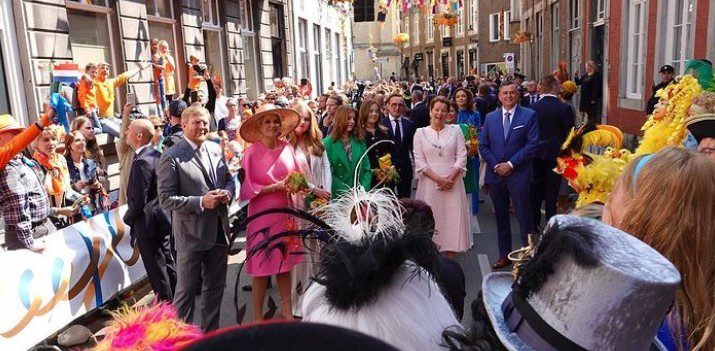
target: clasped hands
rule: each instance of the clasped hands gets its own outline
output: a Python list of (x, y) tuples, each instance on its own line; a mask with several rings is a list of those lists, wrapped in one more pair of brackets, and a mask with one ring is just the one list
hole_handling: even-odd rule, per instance
[(461, 173), (462, 172), (458, 169), (454, 169), (448, 176), (444, 177), (438, 177), (434, 180), (437, 184), (437, 190), (449, 190), (453, 188), (456, 180), (457, 178)]
[(510, 175), (513, 169), (512, 168), (508, 163), (504, 162), (505, 163), (500, 163), (495, 166), (493, 170), (497, 175), (504, 177), (506, 177)]
[(226, 190), (222, 189), (216, 189), (210, 191), (204, 195), (201, 199), (202, 206), (206, 209), (215, 209), (221, 204), (227, 205), (231, 201), (231, 197), (230, 193)]

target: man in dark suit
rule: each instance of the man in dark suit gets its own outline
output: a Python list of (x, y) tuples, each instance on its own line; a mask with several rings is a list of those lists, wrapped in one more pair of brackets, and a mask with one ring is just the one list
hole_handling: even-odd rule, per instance
[(540, 95), (538, 89), (538, 84), (534, 80), (527, 82), (527, 93), (522, 96), (521, 101), (521, 105), (525, 107), (529, 107), (540, 99)]
[(405, 101), (401, 94), (394, 93), (387, 98), (387, 107), (388, 115), (382, 119), (381, 123), (387, 127), (390, 139), (394, 141), (394, 151), (392, 155), (393, 164), (397, 168), (399, 176), (399, 182), (397, 185), (397, 195), (401, 198), (410, 198), (411, 192), (413, 175), (412, 158), (413, 141), (415, 130), (414, 123), (403, 116), (403, 112), (405, 108)]
[(429, 108), (421, 90), (415, 90), (412, 94), (413, 105), (408, 113), (409, 119), (415, 124), (415, 129), (424, 127), (428, 126), (430, 122), (429, 113)]
[(171, 225), (168, 215), (159, 205), (157, 195), (157, 178), (156, 171), (161, 153), (152, 147), (151, 141), (154, 134), (154, 124), (147, 119), (138, 119), (131, 122), (127, 130), (126, 142), (135, 150), (135, 154), (128, 180), (127, 199), (128, 209), (124, 216), (124, 222), (131, 226), (131, 235), (136, 238), (140, 254), (151, 286), (157, 297), (161, 300), (171, 302), (173, 298), (176, 284), (176, 273), (174, 265), (174, 261), (169, 248), (169, 242), (171, 231)]
[(477, 94), (475, 95), (474, 102), (476, 110), (480, 113), (480, 125), (484, 125), (485, 117), (491, 112), (495, 110), (498, 106), (496, 99), (493, 98), (490, 93), (490, 87), (488, 83), (483, 83), (479, 85)]
[(224, 159), (222, 151), (218, 144), (206, 141), (209, 130), (209, 111), (199, 106), (191, 106), (182, 113), (182, 125), (185, 137), (162, 154), (158, 175), (158, 192), (161, 205), (172, 212), (172, 226), (177, 256), (177, 284), (173, 302), (178, 311), (180, 317), (189, 323), (193, 322), (194, 303), (199, 276), (203, 278), (201, 298), (201, 328), (205, 331), (216, 330), (219, 325), (220, 310), (226, 279), (227, 255), (229, 244), (229, 229), (228, 206), (235, 193), (235, 185)]
[(531, 189), (533, 220), (535, 226), (539, 227), (541, 223), (541, 205), (545, 200), (545, 215), (546, 223), (556, 213), (558, 194), (561, 182), (561, 176), (552, 171), (556, 166), (556, 160), (562, 144), (575, 124), (575, 114), (571, 105), (561, 102), (558, 97), (560, 90), (560, 83), (552, 76), (545, 76), (540, 83), (541, 100), (529, 106), (536, 111), (539, 127), (539, 137), (537, 153), (533, 161), (534, 177)]
[(493, 203), (497, 220), (498, 240), (500, 258), (492, 265), (495, 270), (509, 265), (507, 255), (512, 249), (509, 209), (510, 198), (514, 205), (520, 227), (522, 244), (526, 247), (528, 234), (533, 231), (533, 220), (530, 205), (530, 189), (533, 172), (532, 160), (537, 150), (538, 136), (538, 121), (534, 111), (518, 105), (519, 94), (515, 83), (507, 82), (500, 87), (499, 96), (502, 107), (487, 115), (483, 129), (479, 137), (479, 150), (487, 165), (485, 182), (489, 185), (489, 190)]

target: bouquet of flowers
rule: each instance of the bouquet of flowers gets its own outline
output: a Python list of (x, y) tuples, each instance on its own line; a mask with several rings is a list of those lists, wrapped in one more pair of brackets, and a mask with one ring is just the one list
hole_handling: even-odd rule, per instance
[(468, 154), (468, 156), (472, 157), (476, 157), (478, 154), (478, 148), (479, 144), (478, 139), (478, 134), (477, 130), (475, 126), (468, 126), (468, 131), (465, 137), (466, 147)]
[(433, 20), (435, 25), (444, 26), (454, 26), (458, 23), (458, 18), (456, 14), (449, 12), (443, 12), (445, 13), (440, 13), (436, 15), (435, 15)]
[(308, 183), (304, 175), (298, 172), (292, 172), (287, 176), (285, 184), (287, 193), (294, 194), (310, 189)]
[(376, 177), (379, 183), (391, 183), (396, 181), (398, 177), (397, 171), (395, 167), (392, 163), (390, 154), (386, 154), (378, 159), (379, 163), (379, 168), (372, 170)]
[(316, 193), (310, 192), (305, 198), (305, 206), (306, 210), (310, 211), (314, 211), (327, 204), (329, 200), (318, 196), (314, 194)]

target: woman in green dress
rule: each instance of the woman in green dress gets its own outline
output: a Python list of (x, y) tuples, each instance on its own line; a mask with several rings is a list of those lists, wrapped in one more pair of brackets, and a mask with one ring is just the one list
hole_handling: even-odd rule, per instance
[[(466, 170), (464, 177), (465, 190), (468, 195), (468, 201), (473, 204), (471, 197), (474, 196), (478, 196), (478, 184), (477, 179), (473, 165), (476, 154), (470, 154), (469, 146), (467, 147), (468, 155)], [(457, 123), (458, 112), (459, 110), (456, 102), (450, 99), (450, 107), (448, 116), (445, 120), (445, 124), (453, 124)], [(470, 128), (468, 124), (464, 123), (459, 124), (466, 141), (468, 142), (470, 134), (474, 132)]]
[(330, 133), (323, 141), (330, 165), (332, 178), (331, 194), (333, 199), (337, 198), (343, 193), (353, 188), (353, 183), (354, 175), (359, 166), (358, 175), (358, 185), (362, 186), (365, 190), (369, 190), (371, 185), (372, 173), (370, 167), (370, 163), (367, 157), (358, 165), (358, 163), (367, 150), (362, 131), (357, 122), (357, 110), (346, 106), (341, 106), (336, 111)]

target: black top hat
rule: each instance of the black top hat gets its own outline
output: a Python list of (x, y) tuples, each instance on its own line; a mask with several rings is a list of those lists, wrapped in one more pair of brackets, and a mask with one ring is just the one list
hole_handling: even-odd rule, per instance
[(304, 350), (321, 351), (337, 350), (346, 351), (357, 350), (398, 351), (395, 348), (377, 339), (355, 331), (333, 326), (304, 322), (271, 322), (245, 326), (243, 325), (221, 329), (207, 335), (203, 338), (185, 347), (183, 351), (221, 350), (225, 351), (260, 350), (300, 351)]

